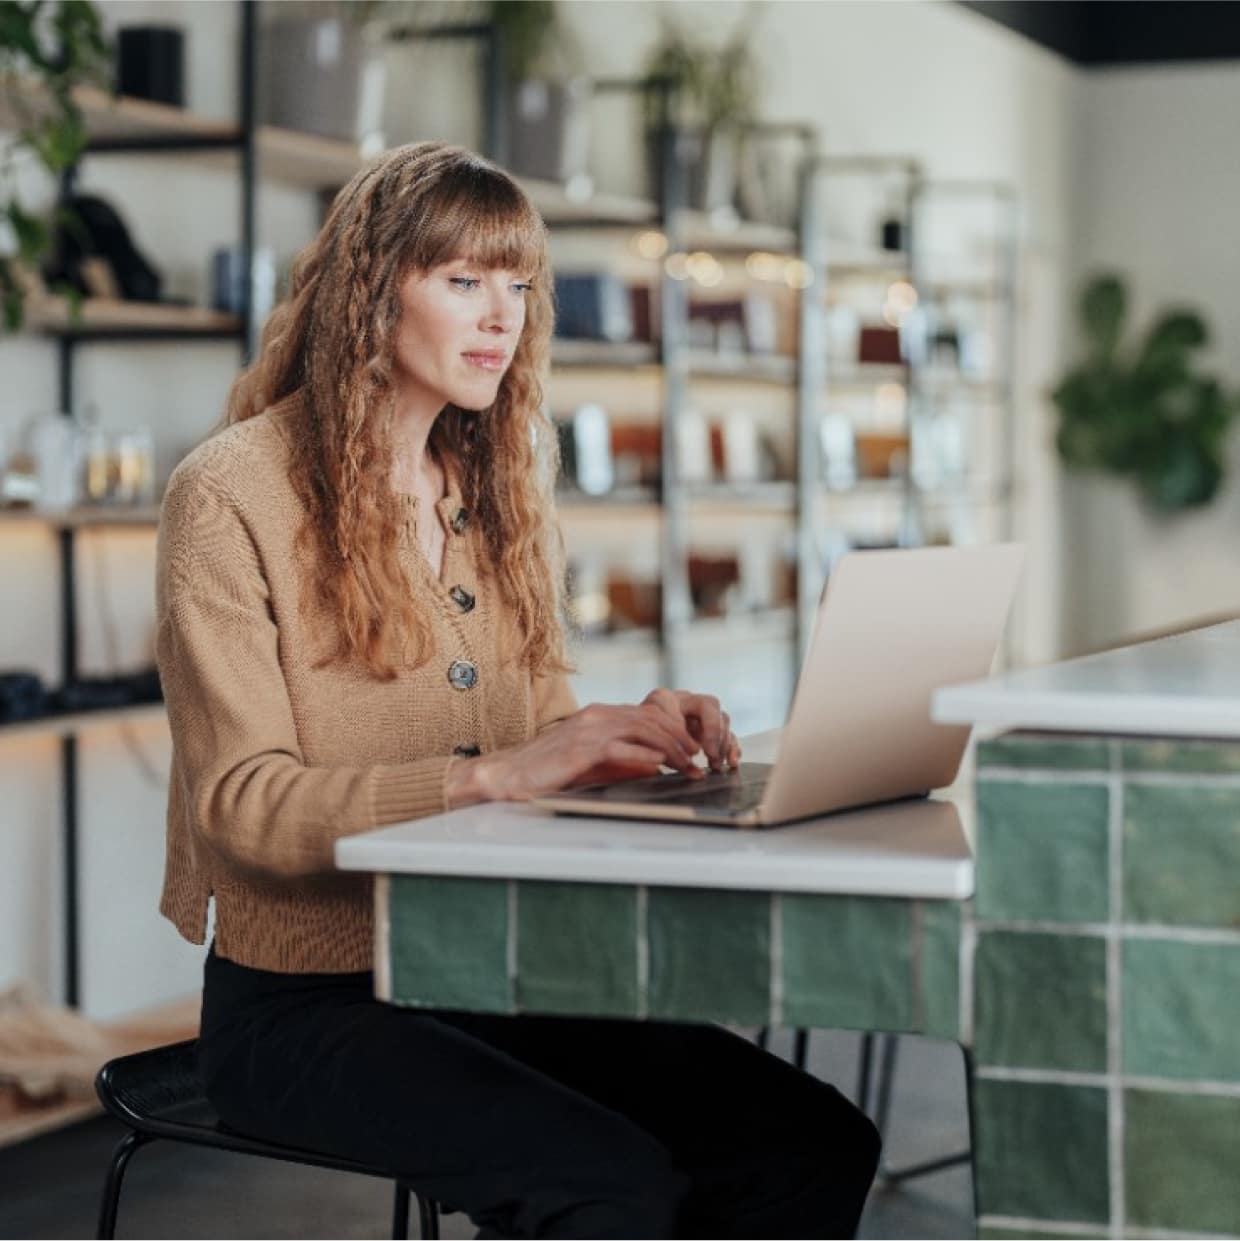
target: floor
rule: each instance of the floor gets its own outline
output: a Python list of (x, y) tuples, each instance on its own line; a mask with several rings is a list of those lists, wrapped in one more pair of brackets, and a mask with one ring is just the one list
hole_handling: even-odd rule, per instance
[[(390, 1235), (391, 1195), (386, 1187), (372, 1179), (158, 1142), (134, 1155), (122, 1197), (117, 1233), (124, 1238), (380, 1238)], [(0, 1238), (93, 1238), (102, 1178), (112, 1148), (123, 1131), (117, 1123), (102, 1117), (0, 1152)], [(909, 1037), (901, 1041), (884, 1159), (894, 1168), (962, 1150), (968, 1141), (963, 1062), (955, 1045)], [(961, 1238), (975, 1235), (969, 1167), (958, 1166), (894, 1187), (875, 1187), (859, 1235), (866, 1238)], [(851, 1093), (856, 1084), (859, 1036), (842, 1032), (815, 1032), (810, 1041), (809, 1069)], [(473, 1238), (475, 1229), (463, 1215), (445, 1216), (441, 1234), (446, 1238)], [(770, 1048), (781, 1055), (791, 1055), (791, 1034), (775, 1035)]]

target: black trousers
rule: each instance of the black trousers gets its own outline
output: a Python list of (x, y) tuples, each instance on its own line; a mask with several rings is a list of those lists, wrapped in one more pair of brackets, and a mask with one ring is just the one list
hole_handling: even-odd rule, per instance
[(879, 1137), (870, 1121), (833, 1088), (722, 1028), (702, 1025), (534, 1016), (511, 1017), (401, 1008), (374, 999), (370, 973), (293, 975), (254, 970), (216, 956), (213, 947), (206, 961), (200, 1057), (208, 1097), (225, 1123), (243, 1134), (377, 1164), (448, 1207), (463, 1211), (490, 1237), (650, 1238), (655, 1237), (853, 1237), (878, 1161)]

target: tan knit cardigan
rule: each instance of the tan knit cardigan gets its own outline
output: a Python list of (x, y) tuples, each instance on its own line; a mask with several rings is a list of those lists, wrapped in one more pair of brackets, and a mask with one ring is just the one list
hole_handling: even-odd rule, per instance
[[(173, 741), (162, 911), (192, 943), (205, 941), (208, 899), (215, 898), (215, 949), (222, 956), (251, 967), (287, 972), (342, 972), (372, 968), (371, 879), (334, 869), (333, 845), (341, 837), (443, 811), (445, 777), (457, 747), (478, 746), (483, 753), (519, 743), (577, 707), (564, 675), (534, 677), (514, 659), (518, 628), (500, 596), (454, 478), (435, 511), (448, 536), (441, 578), (436, 578), (416, 539), (417, 502), (408, 496), (399, 550), (433, 630), (436, 653), (420, 669), (407, 662), (392, 682), (375, 680), (353, 661), (310, 667), (334, 632), (326, 615), (302, 618), (296, 533), (305, 512), (288, 475), (287, 437), (295, 432), (295, 404), (285, 402), (215, 435), (188, 455), (171, 477), (160, 514), (157, 562), (157, 658)], [(447, 676), (456, 660), (474, 665), (477, 683), (460, 689), (470, 674)]]

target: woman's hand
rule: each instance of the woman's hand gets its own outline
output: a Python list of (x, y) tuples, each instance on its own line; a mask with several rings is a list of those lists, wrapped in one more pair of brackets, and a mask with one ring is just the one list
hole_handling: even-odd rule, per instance
[(713, 696), (665, 689), (656, 689), (646, 696), (642, 705), (654, 705), (676, 720), (683, 721), (690, 733), (704, 751), (711, 769), (717, 771), (738, 765), (740, 760), (740, 744), (730, 728), (730, 717), (723, 709), (718, 699)]
[(692, 760), (703, 744), (693, 733), (689, 717), (653, 700), (652, 694), (639, 707), (592, 704), (555, 723), (527, 742), (449, 766), (445, 790), (447, 807), (451, 808), (489, 800), (523, 800), (577, 785), (656, 775), (663, 764), (697, 779), (704, 773)]

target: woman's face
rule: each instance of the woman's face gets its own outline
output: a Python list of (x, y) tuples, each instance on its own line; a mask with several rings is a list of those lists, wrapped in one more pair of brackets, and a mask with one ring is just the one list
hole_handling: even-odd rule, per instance
[(510, 365), (525, 322), (527, 289), (531, 288), (527, 273), (485, 268), (467, 259), (456, 259), (425, 271), (413, 271), (400, 286), (401, 318), (398, 325), (395, 356), (398, 408), (435, 415), (448, 403), (464, 409), (483, 410), (494, 403), (502, 377)]

